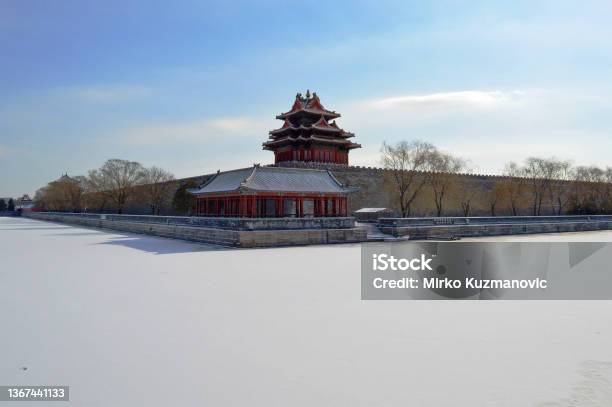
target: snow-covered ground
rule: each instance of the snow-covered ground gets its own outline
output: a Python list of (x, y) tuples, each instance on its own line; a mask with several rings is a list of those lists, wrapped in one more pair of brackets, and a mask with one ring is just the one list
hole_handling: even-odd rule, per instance
[[(144, 236), (107, 232), (24, 219), (0, 218), (0, 385), (50, 384), (70, 386), (71, 402), (58, 405), (87, 406), (599, 406), (612, 406), (612, 301), (472, 302), (360, 301), (359, 244), (251, 250), (232, 250)], [(608, 240), (612, 234), (608, 233), (589, 234), (592, 240)]]

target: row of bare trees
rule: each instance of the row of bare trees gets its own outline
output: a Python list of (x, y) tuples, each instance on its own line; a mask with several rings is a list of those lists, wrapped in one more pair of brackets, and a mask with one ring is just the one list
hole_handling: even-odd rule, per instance
[(112, 206), (118, 213), (122, 213), (126, 205), (131, 199), (145, 204), (149, 207), (152, 214), (159, 215), (164, 207), (168, 202), (173, 183), (174, 176), (165, 170), (155, 166), (146, 168), (137, 162), (118, 159), (109, 159), (100, 168), (89, 171), (87, 176), (70, 176), (66, 174), (37, 191), (34, 199), (38, 207), (43, 210), (80, 212), (90, 210), (102, 212), (106, 206)]
[(512, 203), (512, 211), (515, 216), (523, 199), (528, 198), (531, 215), (538, 216), (543, 214), (545, 205), (549, 212), (558, 216), (564, 213), (579, 214), (603, 214), (612, 212), (612, 168), (603, 169), (593, 166), (573, 166), (571, 161), (552, 158), (529, 157), (522, 166), (512, 162), (508, 163), (505, 170), (506, 179), (501, 181)]
[(437, 216), (441, 216), (444, 209), (444, 204), (453, 180), (452, 175), (469, 171), (467, 161), (439, 150), (432, 144), (421, 141), (403, 142), (392, 145), (384, 143), (381, 150), (382, 156), (382, 165), (391, 171), (393, 182), (397, 192), (400, 210), (403, 217), (411, 216), (414, 204), (425, 187), (429, 187), (432, 193)]
[[(536, 216), (548, 213), (558, 215), (566, 213), (575, 214), (603, 214), (612, 213), (612, 168), (602, 169), (597, 167), (573, 166), (570, 161), (553, 158), (529, 157), (522, 165), (512, 162), (506, 164), (503, 177), (490, 181), (479, 183), (477, 176), (471, 177), (460, 175), (471, 172), (466, 160), (441, 151), (431, 144), (421, 141), (401, 142), (394, 145), (383, 143), (381, 151), (383, 166), (389, 170), (392, 188), (402, 216), (407, 217), (413, 215), (415, 204), (425, 196), (429, 199), (435, 215), (442, 216), (447, 206), (453, 205), (452, 211), (469, 216), (477, 201), (481, 207), (486, 206), (487, 212), (492, 216), (498, 215), (502, 206), (513, 216), (525, 213)], [(449, 192), (453, 188), (453, 200), (449, 200)]]

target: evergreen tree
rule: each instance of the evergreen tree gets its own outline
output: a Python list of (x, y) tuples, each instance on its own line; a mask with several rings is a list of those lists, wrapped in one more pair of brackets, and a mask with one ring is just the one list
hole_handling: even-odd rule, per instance
[(176, 192), (173, 199), (173, 207), (177, 214), (182, 215), (188, 215), (192, 213), (195, 206), (195, 197), (186, 190), (188, 189), (195, 188), (199, 185), (193, 180), (188, 180), (179, 187)]
[(15, 209), (15, 204), (13, 199), (11, 197), (8, 202), (8, 211), (14, 211)]
[(7, 207), (6, 204), (5, 200), (1, 198), (0, 199), (0, 212), (3, 211), (5, 211)]

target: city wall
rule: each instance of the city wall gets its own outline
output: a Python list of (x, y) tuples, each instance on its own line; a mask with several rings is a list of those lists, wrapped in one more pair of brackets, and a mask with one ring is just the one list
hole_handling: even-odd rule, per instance
[[(328, 168), (340, 182), (346, 185), (359, 187), (359, 191), (349, 196), (349, 212), (353, 212), (361, 208), (389, 208), (397, 215), (401, 214), (395, 187), (392, 182), (392, 174), (390, 170), (381, 168), (327, 164), (323, 165), (319, 164), (299, 162), (292, 162), (286, 166), (302, 168)], [(471, 215), (480, 216), (490, 215), (490, 209), (486, 200), (486, 194), (492, 189), (496, 182), (504, 178), (500, 176), (460, 174), (454, 176), (455, 180), (454, 185), (449, 191), (444, 214), (448, 216), (458, 216), (463, 215), (461, 207), (457, 200), (457, 195), (468, 190), (474, 195), (471, 211)], [(426, 185), (413, 205), (411, 216), (434, 216), (433, 198), (429, 189)], [(427, 174), (420, 174), (419, 177), (425, 177)], [(525, 214), (529, 209), (525, 208)]]
[[(397, 217), (401, 214), (395, 187), (391, 179), (391, 171), (380, 168), (299, 162), (292, 162), (283, 164), (287, 167), (329, 169), (336, 178), (345, 185), (358, 187), (359, 191), (349, 195), (349, 213), (365, 207), (387, 208), (392, 210)], [(496, 183), (507, 178), (502, 176), (466, 174), (456, 174), (444, 202), (443, 216), (466, 216), (460, 202), (468, 193), (471, 197), (469, 216), (487, 216), (492, 214), (488, 198)], [(413, 204), (410, 216), (435, 216), (435, 207), (431, 189), (426, 185)], [(162, 210), (162, 215), (190, 215), (190, 212), (178, 211), (172, 207), (172, 198), (179, 187), (187, 182), (194, 182), (199, 185), (215, 174), (208, 174), (199, 176), (177, 180), (169, 192), (168, 199)], [(148, 206), (135, 200), (131, 200), (124, 209), (124, 213), (131, 214), (150, 214), (152, 210)], [(495, 215), (510, 215), (510, 209), (502, 202), (498, 202)], [(528, 196), (523, 201), (523, 206), (519, 208), (519, 215), (531, 215)], [(544, 214), (553, 214), (552, 207), (545, 201), (542, 209)], [(113, 212), (113, 205), (107, 204), (103, 212)], [(88, 208), (90, 212), (95, 212), (97, 208)], [(424, 178), (427, 174), (420, 174)]]

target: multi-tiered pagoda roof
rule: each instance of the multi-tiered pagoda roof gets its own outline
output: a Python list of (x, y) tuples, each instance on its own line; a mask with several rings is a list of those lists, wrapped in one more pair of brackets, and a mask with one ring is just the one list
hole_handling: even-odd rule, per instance
[(316, 93), (311, 94), (308, 90), (305, 97), (298, 93), (290, 111), (281, 114), (275, 117), (283, 122), (282, 127), (269, 132), (269, 140), (263, 144), (263, 148), (275, 152), (276, 163), (286, 161), (303, 161), (326, 162), (342, 164), (348, 164), (348, 151), (362, 146), (349, 140), (355, 135), (344, 130), (337, 125), (335, 119), (341, 117), (339, 113), (325, 109)]

